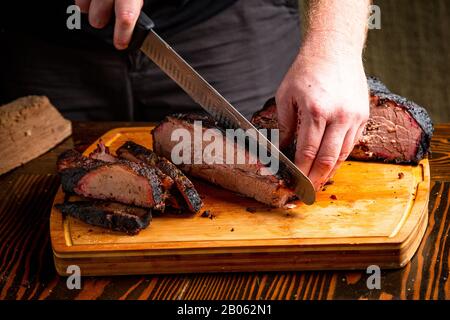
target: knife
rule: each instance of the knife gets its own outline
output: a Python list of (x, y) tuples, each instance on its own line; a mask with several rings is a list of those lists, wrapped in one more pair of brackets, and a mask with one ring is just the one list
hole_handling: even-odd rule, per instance
[[(271, 155), (274, 161), (279, 161), (280, 169), (282, 165), (291, 175), (295, 193), (303, 203), (310, 205), (314, 203), (315, 199), (315, 190), (311, 182), (292, 161), (288, 158), (259, 131), (252, 124), (200, 75), (161, 38), (153, 29), (155, 25), (151, 19), (143, 12), (140, 13), (129, 47), (132, 50), (138, 48), (175, 82), (197, 103), (211, 115), (213, 119), (227, 128), (234, 129), (253, 129), (257, 134), (257, 141), (258, 145), (266, 150), (272, 150)], [(107, 34), (112, 34), (112, 30), (106, 30)], [(108, 39), (112, 39), (111, 35)]]

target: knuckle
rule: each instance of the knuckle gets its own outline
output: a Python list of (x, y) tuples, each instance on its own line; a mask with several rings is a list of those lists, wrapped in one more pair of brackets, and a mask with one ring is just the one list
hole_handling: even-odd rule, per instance
[(310, 145), (306, 145), (300, 149), (299, 153), (301, 157), (307, 160), (311, 160), (311, 161), (315, 159), (317, 154), (318, 149), (314, 146)]
[(325, 114), (324, 108), (319, 104), (312, 104), (309, 109), (310, 115), (313, 121), (318, 121), (324, 118)]
[(343, 108), (337, 108), (335, 112), (334, 118), (337, 123), (346, 123), (349, 118), (349, 113)]
[(134, 24), (137, 18), (137, 14), (132, 11), (128, 10), (123, 10), (118, 13), (116, 17), (119, 23), (122, 27), (132, 27)]
[(338, 162), (342, 162), (346, 161), (346, 160), (348, 157), (350, 153), (351, 152), (346, 151), (345, 152), (341, 152), (338, 158)]
[(332, 170), (335, 165), (337, 160), (335, 157), (329, 156), (318, 156), (316, 160), (317, 165), (321, 168), (325, 170)]

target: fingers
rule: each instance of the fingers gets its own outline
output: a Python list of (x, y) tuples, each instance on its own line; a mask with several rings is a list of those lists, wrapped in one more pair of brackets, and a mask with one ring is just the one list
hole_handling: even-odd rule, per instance
[(121, 50), (127, 48), (132, 36), (133, 31), (141, 9), (143, 4), (143, 0), (115, 0), (115, 11), (116, 19), (114, 35), (114, 44), (117, 49)]
[[(318, 152), (308, 176), (317, 191), (322, 185), (333, 171), (341, 155), (341, 150), (343, 150), (343, 145), (347, 135), (348, 127), (341, 124), (330, 124), (326, 129), (321, 142), (319, 152)], [(348, 139), (350, 144), (353, 142), (354, 134)], [(346, 146), (346, 153), (348, 149), (348, 146)]]
[(84, 13), (88, 13), (91, 1), (92, 0), (75, 0), (75, 4), (79, 7), (81, 12)]
[(346, 134), (344, 140), (340, 153), (335, 166), (328, 176), (327, 177), (323, 182), (324, 183), (325, 183), (333, 177), (342, 164), (348, 157), (352, 151), (354, 147), (355, 141), (358, 141), (355, 138), (359, 129), (351, 128)]
[(325, 130), (326, 124), (325, 118), (302, 117), (301, 124), (298, 129), (297, 134), (297, 142), (295, 158), (295, 163), (300, 170), (306, 175), (308, 176), (313, 165), (315, 159), (319, 151), (323, 135)]
[(80, 8), (81, 12), (85, 13), (89, 13), (89, 23), (96, 28), (102, 28), (106, 26), (110, 19), (114, 9), (116, 18), (114, 34), (114, 45), (119, 50), (127, 48), (132, 36), (135, 25), (140, 13), (143, 4), (143, 0), (76, 0), (75, 2)]
[(292, 143), (298, 123), (296, 106), (288, 101), (282, 98), (277, 96), (276, 100), (277, 108), (277, 112), (278, 124), (280, 136), (280, 147), (284, 148), (290, 143)]
[(95, 28), (102, 28), (106, 26), (109, 21), (111, 17), (114, 5), (114, 0), (92, 0), (90, 4), (89, 11), (89, 23)]

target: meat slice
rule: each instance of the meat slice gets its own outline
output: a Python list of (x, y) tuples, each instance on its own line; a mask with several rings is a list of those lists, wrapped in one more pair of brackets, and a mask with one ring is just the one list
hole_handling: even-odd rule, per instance
[[(356, 160), (371, 161), (380, 161), (398, 163), (409, 163), (416, 164), (430, 152), (430, 143), (433, 132), (432, 122), (424, 108), (404, 98), (392, 93), (377, 78), (367, 78), (370, 90), (370, 117), (366, 125), (362, 136), (349, 157)], [(275, 99), (271, 98), (265, 105), (262, 110), (256, 113), (252, 118), (252, 123), (259, 129), (263, 128), (272, 129), (278, 128), (277, 115)], [(291, 149), (284, 152), (289, 156), (293, 156), (291, 143)]]
[(160, 210), (164, 209), (165, 194), (162, 189), (161, 182), (157, 174), (155, 169), (148, 166), (142, 163), (136, 163), (124, 160), (118, 160), (117, 162), (111, 163), (83, 156), (78, 152), (74, 150), (68, 150), (60, 155), (57, 162), (58, 171), (61, 177), (62, 186), (64, 191), (69, 194), (76, 194), (90, 198), (115, 201), (122, 203)]
[(121, 158), (137, 162), (142, 161), (148, 165), (155, 166), (174, 181), (178, 192), (173, 192), (171, 203), (176, 205), (179, 209), (180, 205), (176, 198), (175, 200), (176, 195), (181, 195), (183, 198), (189, 210), (193, 212), (198, 212), (203, 205), (201, 198), (191, 181), (172, 163), (165, 158), (157, 155), (157, 154), (141, 145), (135, 143), (131, 141), (129, 141), (116, 150), (117, 155)]
[(100, 160), (107, 162), (116, 162), (117, 158), (113, 156), (110, 152), (109, 147), (106, 146), (101, 139), (100, 139), (95, 150), (89, 155), (90, 158)]
[(140, 232), (140, 230), (147, 228), (152, 220), (152, 210), (150, 209), (131, 206), (113, 202), (102, 201), (96, 200), (98, 201), (82, 201), (68, 202), (61, 204), (57, 204), (56, 207), (64, 214), (72, 216), (89, 224), (105, 228), (116, 231), (124, 232), (130, 235), (134, 235)]
[[(120, 161), (119, 159), (111, 154), (109, 148), (105, 146), (101, 139), (97, 145), (97, 147), (89, 156), (89, 158), (100, 160), (111, 163)], [(154, 168), (157, 174), (161, 181), (162, 186), (164, 190), (169, 191), (174, 183), (174, 181), (169, 176), (165, 174), (157, 167), (154, 164), (149, 163), (145, 164)], [(140, 160), (136, 159), (127, 159), (134, 162), (141, 162)], [(123, 158), (126, 159), (126, 157)], [(144, 162), (146, 161), (141, 161)]]
[[(201, 178), (215, 184), (227, 189), (255, 199), (263, 203), (276, 207), (282, 207), (287, 202), (295, 198), (295, 194), (289, 186), (289, 180), (287, 176), (277, 175), (264, 175), (263, 173), (267, 168), (255, 159), (254, 161), (246, 161), (245, 164), (226, 164), (225, 160), (222, 165), (216, 162), (204, 161), (198, 164), (182, 164), (179, 166), (181, 170), (190, 175)], [(197, 120), (202, 121), (203, 130), (210, 128), (219, 129), (216, 124), (208, 115), (194, 113), (192, 114), (182, 114), (166, 117), (153, 131), (153, 149), (159, 155), (171, 160), (171, 154), (173, 147), (178, 143), (170, 138), (175, 129), (186, 129), (193, 137), (194, 123)], [(235, 142), (228, 139), (218, 131), (214, 139), (221, 139), (224, 146), (223, 151), (227, 150), (226, 144), (231, 144), (228, 149), (236, 151), (240, 147)], [(194, 143), (191, 143), (191, 159), (194, 159)], [(253, 156), (246, 151), (245, 158), (249, 159)]]
[(351, 154), (351, 158), (359, 160), (379, 160), (387, 162), (404, 163), (417, 163), (430, 153), (430, 144), (433, 132), (433, 125), (429, 116), (424, 108), (398, 95), (392, 93), (377, 78), (369, 78), (368, 83), (371, 91), (370, 110), (370, 118), (366, 126), (362, 137)]

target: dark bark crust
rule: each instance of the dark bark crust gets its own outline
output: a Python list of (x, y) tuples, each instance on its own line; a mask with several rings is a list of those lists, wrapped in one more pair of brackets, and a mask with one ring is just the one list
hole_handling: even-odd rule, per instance
[(151, 166), (155, 166), (174, 181), (178, 191), (181, 193), (190, 211), (194, 212), (198, 212), (203, 205), (201, 198), (191, 181), (173, 164), (163, 157), (161, 157), (152, 151), (142, 146), (131, 141), (128, 141), (117, 150), (117, 156), (128, 159), (127, 154), (129, 154), (133, 157)]
[[(429, 154), (431, 154), (430, 145), (433, 132), (433, 125), (430, 117), (425, 109), (417, 104), (391, 92), (389, 90), (381, 81), (373, 77), (368, 77), (368, 84), (370, 91), (370, 96), (378, 98), (378, 105), (382, 105), (388, 102), (390, 102), (399, 107), (403, 108), (416, 122), (422, 130), (421, 138), (415, 155), (407, 157), (404, 159), (397, 159), (390, 161), (397, 163), (408, 163), (417, 164), (418, 162)], [(274, 98), (270, 98), (265, 104), (261, 111), (256, 112), (252, 118), (252, 122), (258, 129), (265, 128), (278, 128), (276, 112), (276, 102)], [(288, 157), (293, 157), (293, 144), (287, 150), (283, 150)], [(369, 159), (370, 161), (375, 160), (388, 162), (385, 158), (379, 157)], [(349, 158), (353, 158), (351, 154)]]
[(155, 208), (163, 210), (164, 206), (165, 195), (161, 187), (161, 182), (155, 169), (148, 166), (125, 160), (119, 160), (114, 163), (105, 162), (100, 160), (89, 158), (82, 155), (78, 152), (74, 150), (68, 150), (60, 155), (57, 162), (58, 171), (61, 177), (61, 182), (64, 193), (74, 194), (74, 191), (80, 181), (83, 177), (101, 167), (124, 166), (136, 174), (145, 178), (150, 185), (152, 192), (152, 196), (155, 204)]
[(376, 96), (380, 99), (380, 103), (384, 103), (386, 101), (392, 101), (397, 105), (406, 109), (407, 111), (414, 119), (423, 130), (421, 141), (415, 157), (411, 162), (416, 163), (423, 159), (427, 154), (431, 154), (430, 146), (432, 137), (434, 130), (432, 121), (425, 108), (403, 97), (393, 93), (376, 77), (368, 77), (368, 83), (371, 95)]
[(58, 204), (56, 206), (62, 213), (81, 220), (89, 224), (109, 229), (115, 231), (124, 232), (130, 235), (134, 235), (140, 232), (139, 231), (148, 227), (152, 219), (152, 209), (147, 209), (103, 201), (77, 201)]

